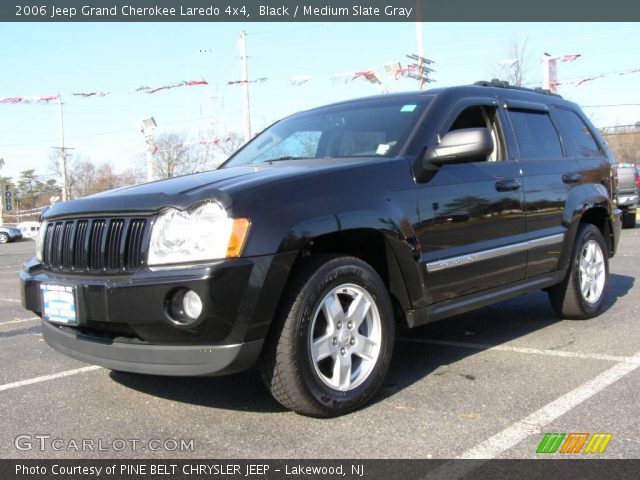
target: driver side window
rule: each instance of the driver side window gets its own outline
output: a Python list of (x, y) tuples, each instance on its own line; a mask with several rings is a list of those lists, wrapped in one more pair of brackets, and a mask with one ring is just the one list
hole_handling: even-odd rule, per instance
[(500, 128), (498, 117), (498, 113), (496, 107), (486, 106), (471, 106), (462, 111), (455, 119), (449, 128), (445, 133), (456, 130), (472, 128), (487, 128), (491, 133), (494, 145), (494, 149), (492, 153), (486, 157), (479, 158), (473, 160), (478, 162), (485, 161), (493, 162), (498, 161), (502, 161), (506, 159), (503, 137)]

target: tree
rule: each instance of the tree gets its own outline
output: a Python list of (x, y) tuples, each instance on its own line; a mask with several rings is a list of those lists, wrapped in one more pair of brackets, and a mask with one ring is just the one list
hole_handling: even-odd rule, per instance
[(199, 164), (205, 169), (215, 169), (226, 160), (244, 144), (244, 139), (240, 134), (233, 132), (220, 136), (216, 135), (211, 131), (209, 135), (203, 136), (198, 144), (193, 146), (191, 152), (200, 159)]
[(175, 176), (198, 172), (203, 170), (205, 165), (202, 157), (196, 154), (193, 150), (186, 142), (186, 135), (177, 133), (165, 133), (157, 136), (154, 140), (156, 150), (153, 156), (153, 161), (154, 173), (156, 178), (170, 178)]
[(525, 86), (534, 83), (531, 78), (532, 62), (527, 48), (528, 42), (527, 37), (523, 40), (514, 35), (504, 52), (505, 58), (498, 62), (494, 62), (490, 74), (493, 78), (506, 81), (510, 84), (516, 86)]
[(626, 127), (615, 127), (602, 132), (609, 146), (614, 153), (618, 162), (640, 165), (640, 126)]
[(96, 192), (95, 188), (96, 178), (96, 167), (89, 159), (80, 159), (75, 164), (73, 169), (76, 179), (71, 190), (72, 197), (83, 197)]
[(21, 172), (20, 173), (17, 184), (19, 192), (19, 200), (23, 209), (36, 208), (36, 201), (42, 190), (43, 183), (38, 175), (36, 174), (34, 169), (28, 169)]
[[(78, 174), (77, 170), (78, 164), (82, 159), (75, 156), (71, 156), (67, 159), (66, 188), (69, 199), (72, 198), (76, 182), (78, 178)], [(49, 157), (49, 171), (59, 183), (61, 185), (65, 184), (64, 179), (63, 169), (59, 158), (56, 154)]]

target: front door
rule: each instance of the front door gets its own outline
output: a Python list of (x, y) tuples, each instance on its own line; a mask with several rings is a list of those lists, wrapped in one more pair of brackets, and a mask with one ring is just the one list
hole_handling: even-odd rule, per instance
[(460, 164), (446, 164), (439, 168), (432, 177), (418, 185), (419, 217), (418, 235), (422, 250), (421, 259), (426, 275), (427, 302), (431, 304), (455, 298), (522, 280), (525, 276), (527, 253), (523, 245), (525, 232), (522, 180), (518, 162), (509, 158), (503, 134), (504, 113), (493, 98), (480, 102), (476, 98), (475, 103), (459, 103), (439, 129), (440, 138), (450, 130), (480, 127), (490, 128), (494, 141), (494, 152), (487, 157)]

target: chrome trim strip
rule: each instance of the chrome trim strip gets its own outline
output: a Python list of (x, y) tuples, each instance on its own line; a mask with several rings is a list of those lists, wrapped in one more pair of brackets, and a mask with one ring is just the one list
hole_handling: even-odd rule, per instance
[(425, 264), (429, 273), (443, 270), (495, 258), (502, 256), (521, 252), (540, 247), (553, 245), (563, 242), (565, 234), (556, 234), (549, 236), (535, 239), (515, 244), (449, 258), (432, 262)]

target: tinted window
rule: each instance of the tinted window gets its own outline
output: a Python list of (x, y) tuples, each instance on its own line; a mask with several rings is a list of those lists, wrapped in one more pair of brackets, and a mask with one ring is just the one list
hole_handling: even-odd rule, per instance
[(230, 167), (248, 164), (309, 158), (381, 157), (394, 157), (398, 155), (405, 141), (431, 100), (427, 95), (414, 97), (389, 97), (363, 102), (351, 102), (317, 109), (292, 116), (274, 124), (259, 135), (227, 162), (223, 167)]
[(521, 159), (531, 159), (558, 158), (563, 156), (562, 149), (558, 134), (548, 114), (544, 112), (511, 110), (509, 113), (515, 132), (520, 152)]
[(564, 132), (573, 146), (576, 157), (593, 157), (602, 155), (598, 145), (587, 126), (579, 116), (574, 111), (557, 108), (556, 113)]

